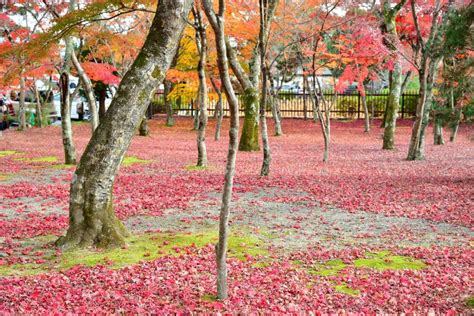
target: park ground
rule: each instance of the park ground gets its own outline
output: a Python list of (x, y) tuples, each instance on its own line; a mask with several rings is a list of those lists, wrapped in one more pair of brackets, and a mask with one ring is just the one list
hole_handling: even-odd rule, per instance
[[(216, 302), (214, 248), (228, 141), (225, 121), (222, 140), (213, 141), (213, 120), (207, 136), (209, 168), (194, 168), (197, 156), (196, 142), (191, 120), (179, 118), (175, 127), (165, 127), (163, 118), (150, 121), (151, 137), (135, 137), (120, 170), (114, 190), (116, 212), (132, 233), (124, 248), (113, 250), (86, 249), (62, 252), (53, 243), (67, 229), (69, 185), (74, 169), (64, 165), (59, 127), (4, 132), (0, 144), (0, 314), (19, 313), (173, 313), (225, 312), (242, 313), (362, 312), (369, 313), (472, 313), (474, 304), (474, 231), (474, 127), (462, 125), (457, 142), (433, 147), (431, 136), (427, 139), (427, 160), (410, 162), (405, 160), (412, 125), (412, 121), (401, 121), (397, 130), (397, 150), (381, 151), (381, 129), (376, 127), (368, 134), (363, 134), (363, 122), (333, 122), (330, 163), (322, 163), (323, 142), (319, 127), (310, 121), (283, 120), (284, 137), (270, 137), (273, 154), (271, 176), (263, 178), (258, 176), (262, 153), (238, 153), (231, 223), (232, 234), (229, 253), (229, 300)], [(90, 136), (90, 126), (84, 122), (74, 124), (74, 137), (79, 153), (83, 150)]]

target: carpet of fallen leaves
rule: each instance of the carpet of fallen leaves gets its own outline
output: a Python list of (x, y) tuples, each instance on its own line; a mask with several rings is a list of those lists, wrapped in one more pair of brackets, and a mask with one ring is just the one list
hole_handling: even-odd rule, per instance
[[(451, 247), (403, 248), (388, 244), (384, 250), (421, 259), (429, 265), (423, 270), (395, 270), (371, 271), (349, 268), (332, 277), (320, 277), (292, 264), (295, 259), (307, 265), (335, 258), (349, 261), (375, 249), (361, 247), (332, 250), (316, 246), (302, 253), (279, 256), (266, 267), (257, 267), (248, 261), (230, 260), (230, 298), (225, 302), (217, 302), (208, 298), (215, 294), (214, 264), (212, 246), (201, 249), (192, 248), (179, 256), (169, 256), (116, 270), (101, 266), (90, 268), (82, 267), (30, 277), (0, 277), (0, 313), (153, 313), (232, 312), (236, 313), (267, 312), (293, 313), (306, 311), (339, 312), (427, 312), (457, 313), (468, 310), (465, 300), (473, 295), (474, 255), (472, 244)], [(398, 217), (419, 218), (474, 228), (474, 127), (464, 125), (456, 142), (433, 147), (430, 132), (427, 140), (426, 161), (409, 162), (405, 160), (412, 122), (400, 121), (397, 131), (395, 151), (381, 151), (381, 129), (376, 127), (368, 134), (363, 133), (362, 122), (333, 122), (330, 163), (322, 163), (322, 139), (319, 127), (310, 121), (284, 120), (283, 125), (285, 136), (270, 138), (273, 157), (270, 177), (258, 177), (262, 153), (238, 153), (235, 192), (254, 192), (263, 187), (288, 189), (308, 193), (303, 196), (278, 196), (279, 202), (303, 199), (318, 202), (352, 212), (366, 211)], [(63, 234), (67, 225), (68, 189), (73, 170), (61, 167), (62, 151), (59, 127), (49, 127), (42, 130), (32, 129), (25, 132), (7, 131), (0, 141), (0, 151), (16, 151), (16, 154), (0, 154), (0, 187), (0, 252), (8, 255), (0, 258), (0, 265), (41, 261), (41, 254), (27, 259), (15, 254), (15, 241), (38, 236)], [(213, 140), (213, 125), (209, 129), (207, 143), (210, 168), (197, 171), (187, 169), (196, 162), (195, 134), (190, 120), (180, 118), (174, 128), (164, 127), (161, 119), (151, 121), (151, 137), (135, 137), (127, 155), (149, 161), (122, 167), (114, 191), (116, 212), (121, 219), (139, 215), (162, 216), (165, 209), (184, 210), (192, 200), (205, 199), (207, 194), (221, 191), (228, 139), (225, 131), (219, 143)], [(90, 136), (88, 124), (76, 124), (74, 128), (74, 137), (79, 154), (84, 149)], [(334, 284), (343, 284), (360, 290), (360, 295), (353, 296), (335, 291)]]

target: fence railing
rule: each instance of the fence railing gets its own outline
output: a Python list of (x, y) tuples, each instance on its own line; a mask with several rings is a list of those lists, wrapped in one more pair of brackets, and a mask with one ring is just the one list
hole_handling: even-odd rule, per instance
[[(331, 109), (331, 118), (345, 118), (349, 119), (364, 118), (364, 109), (361, 94), (356, 91), (352, 93), (345, 93), (337, 94), (334, 99), (334, 92), (324, 92), (325, 98), (330, 101), (334, 100)], [(282, 118), (311, 118), (313, 114), (312, 102), (309, 94), (286, 92), (281, 92), (273, 101), (278, 103)], [(389, 93), (366, 93), (366, 99), (369, 115), (375, 118), (382, 117), (388, 101)], [(399, 117), (404, 118), (414, 117), (415, 113), (418, 96), (418, 91), (407, 91), (400, 96)], [(180, 102), (180, 100), (172, 100), (174, 113), (180, 116), (192, 116), (196, 114), (197, 108), (195, 100), (187, 102)], [(153, 113), (166, 113), (163, 94), (157, 94), (152, 102)], [(210, 116), (214, 115), (217, 102), (215, 99), (211, 99), (207, 109)], [(223, 111), (225, 116), (230, 115), (228, 103), (224, 100), (224, 106)], [(241, 98), (238, 94), (240, 109), (240, 115), (244, 116), (244, 111)], [(268, 116), (272, 117), (271, 107), (267, 107)]]

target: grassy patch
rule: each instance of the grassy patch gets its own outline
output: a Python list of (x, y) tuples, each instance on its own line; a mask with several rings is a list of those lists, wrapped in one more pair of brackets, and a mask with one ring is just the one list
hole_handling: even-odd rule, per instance
[(358, 259), (354, 261), (354, 266), (360, 268), (371, 268), (381, 270), (386, 270), (390, 269), (395, 270), (405, 269), (414, 270), (419, 270), (425, 268), (426, 264), (422, 261), (411, 257), (405, 256), (394, 256), (387, 252), (380, 252), (378, 253), (371, 253), (367, 254), (368, 258)]
[(0, 158), (12, 155), (19, 154), (20, 154), (19, 152), (11, 150), (7, 150), (3, 151), (0, 151)]
[(199, 166), (193, 165), (189, 165), (184, 168), (188, 171), (202, 171), (207, 170), (210, 168), (207, 166)]
[(343, 293), (347, 295), (354, 296), (358, 296), (360, 295), (360, 291), (357, 289), (352, 288), (348, 286), (344, 283), (337, 285), (334, 287), (337, 292)]
[(0, 174), (0, 181), (4, 181), (8, 180), (11, 176), (6, 174)]
[(316, 265), (310, 270), (310, 273), (313, 274), (323, 276), (332, 276), (336, 275), (342, 270), (348, 266), (341, 260), (339, 259), (333, 259), (335, 260), (330, 260), (324, 263)]
[(150, 160), (146, 160), (140, 159), (134, 156), (127, 156), (123, 159), (122, 164), (122, 166), (126, 167), (134, 164), (145, 164), (153, 162)]
[(56, 164), (51, 167), (54, 169), (67, 169), (74, 168), (77, 166), (75, 165), (60, 164)]
[(19, 161), (23, 161), (37, 163), (42, 163), (44, 162), (49, 163), (53, 163), (58, 161), (58, 158), (54, 156), (44, 156), (46, 157), (28, 158), (16, 158), (15, 160)]

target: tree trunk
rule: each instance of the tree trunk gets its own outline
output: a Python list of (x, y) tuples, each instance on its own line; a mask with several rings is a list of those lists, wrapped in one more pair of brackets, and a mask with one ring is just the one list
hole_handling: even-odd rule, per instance
[(215, 139), (216, 141), (220, 140), (221, 129), (223, 116), (223, 103), (222, 92), (217, 86), (217, 85), (212, 77), (211, 79), (211, 83), (215, 92), (218, 94), (218, 101), (216, 105), (215, 112), (217, 115), (216, 127), (215, 134)]
[(106, 87), (101, 84), (101, 86), (98, 90), (99, 100), (99, 122), (104, 117), (107, 109), (106, 110), (106, 105), (105, 103), (107, 95), (107, 91)]
[(198, 99), (199, 113), (197, 135), (198, 158), (197, 165), (201, 167), (207, 166), (208, 161), (207, 158), (207, 152), (205, 140), (206, 133), (206, 129), (208, 121), (207, 107), (209, 102), (205, 68), (207, 60), (207, 34), (202, 19), (202, 15), (199, 8), (193, 9), (195, 22), (196, 36), (196, 43), (199, 54), (198, 71), (199, 84), (198, 91)]
[(42, 113), (42, 109), (41, 98), (38, 90), (35, 84), (34, 84), (33, 88), (35, 92), (36, 102), (36, 126), (39, 128), (43, 128), (43, 122), (42, 118), (43, 114)]
[(242, 98), (242, 102), (244, 107), (245, 114), (239, 146), (239, 151), (248, 151), (248, 152), (260, 150), (258, 132), (259, 127), (258, 124), (258, 91), (252, 87), (244, 91)]
[(402, 67), (400, 61), (397, 56), (395, 63), (393, 71), (392, 88), (390, 91), (389, 98), (387, 106), (386, 115), (385, 126), (383, 138), (383, 149), (390, 150), (395, 149), (395, 138), (396, 122), (398, 114), (399, 106), (399, 102), (401, 91)]
[(328, 162), (329, 160), (330, 140), (330, 118), (328, 113), (325, 113), (326, 117), (326, 121), (324, 125), (322, 126), (324, 139), (324, 151), (323, 160), (324, 162)]
[[(99, 120), (98, 113), (95, 96), (92, 84), (89, 78), (83, 69), (73, 49), (71, 56), (71, 59), (74, 66), (82, 83), (84, 89), (86, 93), (86, 97), (88, 102), (89, 109), (91, 116), (91, 125), (92, 131), (93, 133), (99, 124)], [(104, 104), (104, 110), (105, 108), (105, 102)]]
[(454, 142), (457, 136), (458, 131), (460, 122), (461, 120), (461, 111), (460, 109), (456, 109), (455, 112), (455, 118), (454, 122), (451, 127), (451, 129), (450, 142)]
[(414, 125), (412, 130), (412, 134), (410, 142), (408, 155), (406, 160), (420, 160), (424, 159), (424, 154), (420, 149), (421, 141), (420, 137), (421, 137), (422, 126), (425, 112), (426, 98), (426, 92), (427, 80), (424, 69), (420, 69), (419, 71), (420, 85), (419, 96), (416, 111), (416, 116)]
[(25, 98), (26, 88), (25, 79), (22, 71), (20, 75), (20, 85), (19, 106), (19, 130), (22, 131), (27, 129), (26, 116), (26, 111)]
[(166, 114), (166, 126), (171, 127), (175, 124), (173, 116), (173, 108), (171, 100), (168, 97), (171, 91), (172, 82), (170, 80), (166, 79), (164, 81), (164, 93), (163, 95), (165, 104)]
[(434, 133), (434, 145), (444, 145), (445, 143), (443, 133), (443, 128), (442, 123), (439, 119), (435, 119), (434, 122), (433, 135)]
[(61, 114), (62, 136), (65, 158), (65, 165), (76, 165), (76, 152), (75, 147), (73, 141), (73, 136), (71, 120), (71, 106), (70, 102), (69, 81), (69, 76), (67, 72), (63, 72), (60, 77), (61, 101)]
[(279, 102), (278, 97), (274, 97), (271, 99), (273, 99), (271, 103), (272, 107), (272, 112), (275, 128), (275, 136), (281, 136), (283, 135), (281, 123), (281, 117), (280, 119), (281, 114), (279, 108)]
[(149, 129), (148, 120), (146, 116), (147, 115), (145, 115), (142, 120), (139, 127), (139, 135), (142, 136), (149, 136), (150, 132)]
[(365, 86), (363, 86), (363, 92), (361, 96), (363, 106), (364, 110), (364, 118), (365, 122), (364, 131), (365, 133), (369, 133), (370, 131), (370, 122), (369, 111), (367, 103), (366, 92)]
[(78, 246), (83, 247), (94, 245), (101, 247), (114, 247), (124, 245), (127, 232), (123, 225), (114, 214), (112, 192), (115, 177), (134, 134), (143, 117), (156, 88), (163, 80), (176, 50), (179, 38), (185, 26), (185, 18), (191, 10), (191, 0), (160, 0), (147, 38), (133, 65), (124, 77), (104, 118), (93, 135), (83, 154), (73, 179), (71, 186), (69, 226), (66, 236), (59, 239), (57, 243), (66, 248)]
[(393, 71), (390, 70), (389, 73), (389, 97), (386, 102), (383, 116), (381, 126), (379, 127), (384, 128), (386, 127), (387, 114), (389, 110), (389, 106), (388, 105), (390, 101), (390, 94), (392, 90), (393, 84)]
[(218, 59), (218, 66), (222, 84), (228, 100), (229, 104), (231, 120), (229, 134), (229, 147), (227, 157), (224, 188), (222, 199), (222, 206), (220, 211), (219, 228), (219, 240), (216, 249), (217, 277), (217, 293), (218, 299), (223, 300), (228, 297), (227, 274), (226, 256), (227, 252), (228, 227), (234, 175), (235, 173), (235, 164), (238, 146), (239, 118), (239, 114), (238, 101), (235, 95), (230, 78), (227, 57), (224, 28), (225, 0), (219, 0), (219, 15), (215, 14), (212, 0), (202, 0), (203, 6), (206, 14), (215, 33)]

